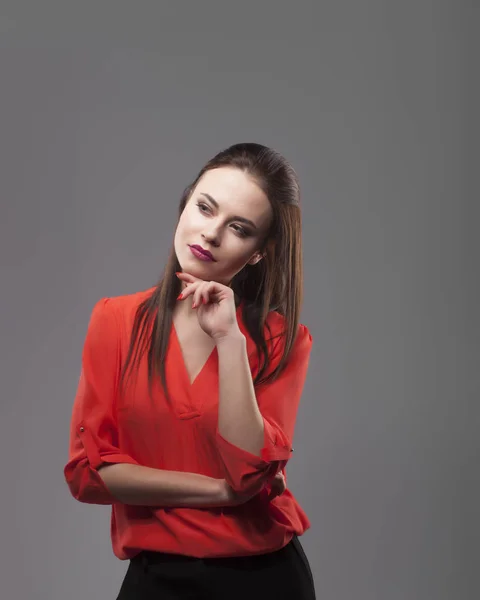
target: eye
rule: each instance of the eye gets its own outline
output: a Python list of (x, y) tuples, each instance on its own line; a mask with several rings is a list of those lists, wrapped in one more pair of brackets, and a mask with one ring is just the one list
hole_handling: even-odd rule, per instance
[(208, 209), (207, 210), (207, 213), (209, 211), (209, 207), (203, 202), (199, 201), (198, 203), (197, 201), (197, 206), (198, 206), (200, 211), (202, 212), (206, 212), (204, 209)]
[[(246, 237), (251, 234), (250, 233), (249, 231), (245, 230), (242, 226), (238, 225), (233, 225), (234, 231), (241, 237)], [(211, 210), (209, 206), (203, 202), (199, 200), (196, 204), (200, 211), (201, 212), (205, 214), (211, 212)]]
[(249, 232), (244, 229), (243, 227), (237, 225), (233, 225), (234, 229), (241, 237), (245, 237), (249, 235)]

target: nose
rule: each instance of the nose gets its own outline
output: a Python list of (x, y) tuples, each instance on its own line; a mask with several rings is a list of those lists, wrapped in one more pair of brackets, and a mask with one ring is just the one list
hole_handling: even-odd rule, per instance
[(202, 238), (208, 243), (216, 247), (217, 246), (219, 245), (219, 239), (218, 235), (212, 232), (208, 234), (202, 234)]

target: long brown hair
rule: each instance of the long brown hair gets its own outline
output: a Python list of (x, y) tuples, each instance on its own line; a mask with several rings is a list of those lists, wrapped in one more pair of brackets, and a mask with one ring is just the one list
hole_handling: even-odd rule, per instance
[[(231, 146), (219, 153), (206, 163), (195, 179), (184, 191), (180, 202), (178, 215), (179, 219), (198, 181), (209, 170), (225, 166), (238, 168), (252, 177), (265, 193), (273, 209), (273, 217), (270, 229), (263, 243), (264, 258), (254, 265), (246, 265), (232, 280), (230, 285), (243, 304), (242, 319), (249, 334), (255, 343), (260, 360), (260, 367), (253, 384), (259, 384), (275, 379), (285, 366), (296, 336), (303, 297), (303, 268), (299, 182), (295, 171), (282, 155), (272, 149), (256, 143), (240, 143)], [(165, 371), (165, 359), (177, 296), (180, 292), (182, 283), (174, 274), (181, 269), (173, 243), (162, 275), (151, 295), (140, 304), (136, 311), (130, 344), (122, 375), (122, 382), (140, 362), (143, 353), (148, 349), (148, 379), (150, 391), (154, 378), (159, 376), (165, 393), (169, 397)], [(285, 319), (283, 355), (277, 368), (265, 377), (270, 365), (264, 330), (268, 313), (273, 310), (279, 312)]]

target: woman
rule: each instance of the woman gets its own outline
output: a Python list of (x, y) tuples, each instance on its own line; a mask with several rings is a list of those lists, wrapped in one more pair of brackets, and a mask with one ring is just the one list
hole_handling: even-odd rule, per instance
[(93, 309), (83, 350), (82, 369), (72, 415), (69, 459), (64, 474), (73, 496), (81, 502), (112, 505), (111, 531), (114, 555), (130, 562), (118, 598), (141, 600), (153, 598), (257, 599), (264, 598), (299, 600), (316, 597), (310, 566), (298, 539), (311, 524), (285, 483), (285, 467), (291, 455), (295, 420), (308, 365), (312, 339), (308, 329), (298, 322), (302, 296), (301, 224), (298, 181), (292, 168), (279, 153), (255, 143), (233, 145), (210, 160), (183, 194), (172, 250), (162, 277), (155, 287), (138, 293), (100, 300)]

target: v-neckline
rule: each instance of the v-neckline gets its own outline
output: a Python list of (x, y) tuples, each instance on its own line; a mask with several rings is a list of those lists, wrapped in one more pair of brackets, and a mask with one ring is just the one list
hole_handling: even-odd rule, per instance
[(190, 387), (194, 386), (211, 360), (213, 356), (216, 351), (216, 346), (214, 346), (212, 350), (209, 354), (205, 361), (198, 372), (194, 377), (192, 381), (191, 379), (187, 367), (179, 337), (174, 323), (172, 319), (172, 331), (175, 337), (176, 342), (180, 357), (182, 368), (186, 381)]
[[(187, 367), (179, 337), (175, 325), (173, 318), (172, 319), (172, 331), (175, 338), (176, 343), (179, 353), (182, 366), (182, 370), (184, 374), (185, 380), (188, 384), (190, 388), (193, 388), (197, 383), (217, 353), (217, 349), (215, 345), (198, 372), (194, 377), (192, 381), (191, 379)], [(241, 301), (236, 309), (236, 315), (238, 321), (239, 312), (241, 308), (243, 302)]]

